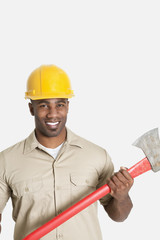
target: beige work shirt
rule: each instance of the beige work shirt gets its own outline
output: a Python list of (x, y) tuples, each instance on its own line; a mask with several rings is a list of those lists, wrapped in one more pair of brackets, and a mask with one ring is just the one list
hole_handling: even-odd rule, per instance
[[(1, 214), (10, 196), (11, 197), (13, 208), (13, 218), (15, 222), (14, 240), (21, 240), (30, 233), (47, 222), (72, 205), (101, 186), (106, 183), (106, 179), (113, 174), (113, 165), (108, 154), (104, 149), (76, 135), (67, 128), (67, 139), (60, 150), (56, 159), (40, 148), (40, 145), (35, 136), (34, 132), (25, 140), (5, 150), (0, 153), (0, 212)], [(47, 240), (101, 240), (102, 238), (97, 215), (97, 201), (76, 215), (60, 226), (40, 239)], [(106, 205), (111, 197), (108, 195), (101, 199), (101, 204)]]

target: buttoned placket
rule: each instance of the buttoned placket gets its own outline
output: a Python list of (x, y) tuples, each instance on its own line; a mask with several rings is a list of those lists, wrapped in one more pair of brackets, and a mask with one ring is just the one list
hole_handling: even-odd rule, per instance
[[(54, 187), (54, 204), (55, 214), (56, 216), (60, 214), (61, 212), (62, 214), (62, 210), (61, 210), (59, 205), (60, 199), (58, 195), (58, 191), (60, 190), (60, 187), (57, 185), (56, 176), (58, 173), (57, 169), (58, 163), (58, 161), (66, 149), (67, 142), (64, 142), (64, 143), (61, 148), (56, 158), (54, 158), (51, 154), (40, 147), (37, 147), (42, 151), (43, 151), (50, 156), (53, 160), (52, 166), (53, 170), (53, 174), (54, 184), (53, 189)], [(56, 233), (56, 240), (62, 240), (63, 238), (63, 232), (62, 234), (61, 229), (60, 227), (55, 229)]]
[[(51, 157), (53, 162), (52, 165), (53, 171), (54, 187), (53, 185), (54, 191), (54, 204), (55, 214), (56, 216), (60, 214), (61, 212), (62, 214), (62, 210), (61, 210), (59, 205), (58, 204), (59, 200), (58, 202), (58, 190), (60, 190), (60, 189), (56, 182), (56, 176), (57, 172), (56, 170), (58, 165), (58, 161), (62, 155), (66, 148), (66, 143), (67, 145), (66, 141), (62, 146), (56, 158), (54, 158), (51, 154), (40, 147), (38, 147), (39, 149), (47, 154)], [(63, 234), (60, 229), (61, 228), (57, 228), (55, 229), (56, 235), (55, 233), (56, 237), (56, 240), (62, 240), (63, 238)], [(26, 191), (28, 190), (26, 189), (25, 189)]]
[[(55, 211), (56, 215), (58, 215), (63, 212), (62, 211), (60, 208), (59, 204), (60, 200), (58, 195), (58, 191), (60, 191), (60, 189), (57, 183), (57, 179), (56, 176), (58, 173), (57, 169), (58, 165), (58, 161), (64, 152), (66, 148), (67, 143), (65, 142), (59, 152), (56, 158), (56, 160), (55, 158), (52, 165), (53, 169), (54, 185), (54, 195)], [(63, 231), (62, 233), (61, 228), (56, 228), (56, 239), (58, 240), (62, 240), (63, 238)]]

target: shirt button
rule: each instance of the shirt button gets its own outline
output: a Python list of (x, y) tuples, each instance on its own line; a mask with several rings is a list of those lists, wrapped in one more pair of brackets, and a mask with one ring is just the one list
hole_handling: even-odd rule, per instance
[(29, 192), (29, 188), (27, 186), (25, 189), (25, 192)]
[(63, 238), (63, 234), (58, 234), (58, 239), (62, 239)]

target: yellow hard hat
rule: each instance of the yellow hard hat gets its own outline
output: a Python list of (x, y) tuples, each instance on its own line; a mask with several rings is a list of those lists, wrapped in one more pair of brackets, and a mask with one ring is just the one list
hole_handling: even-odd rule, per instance
[(27, 90), (25, 93), (25, 98), (35, 100), (39, 99), (56, 98), (70, 98), (74, 96), (73, 89), (72, 91), (70, 81), (67, 75), (63, 70), (58, 67), (54, 65), (43, 65), (33, 71), (30, 75), (27, 82)]

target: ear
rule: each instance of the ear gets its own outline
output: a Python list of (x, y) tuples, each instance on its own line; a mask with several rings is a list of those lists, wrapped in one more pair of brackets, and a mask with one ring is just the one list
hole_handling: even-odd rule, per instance
[(67, 114), (69, 111), (69, 101), (67, 101)]
[(34, 116), (34, 110), (33, 105), (34, 104), (30, 103), (28, 104), (31, 115)]

